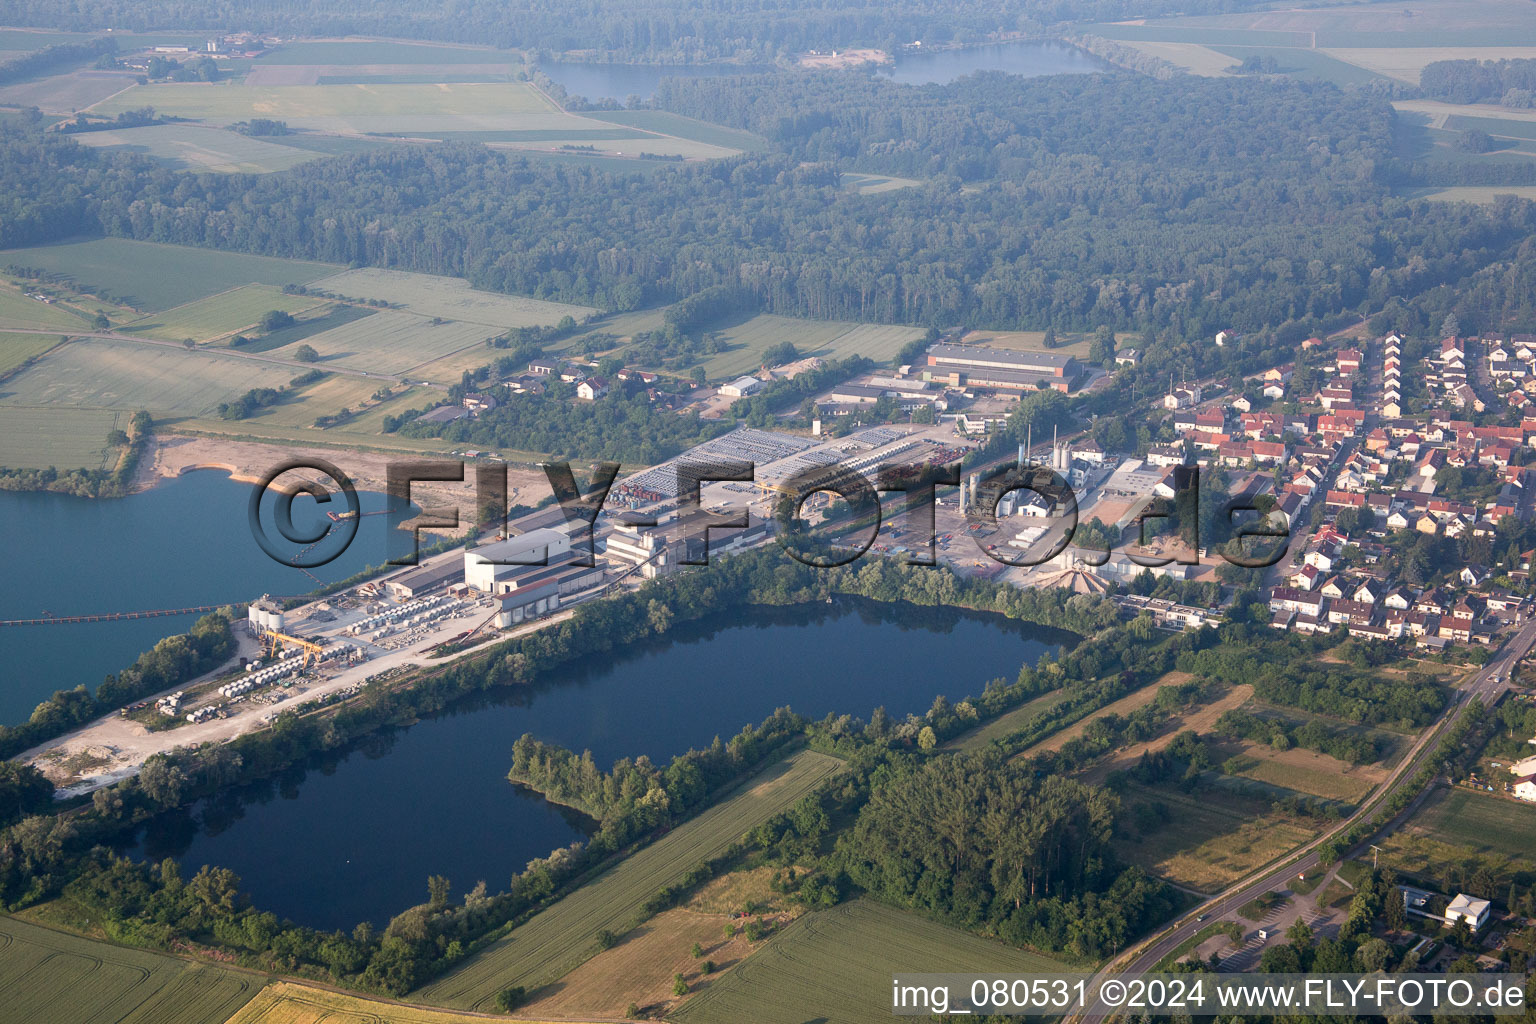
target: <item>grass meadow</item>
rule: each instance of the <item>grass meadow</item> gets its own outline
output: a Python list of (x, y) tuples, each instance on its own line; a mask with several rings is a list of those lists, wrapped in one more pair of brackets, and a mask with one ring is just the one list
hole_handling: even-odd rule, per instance
[(77, 287), (103, 290), (132, 300), (132, 305), (149, 312), (162, 311), (242, 285), (254, 283), (277, 286), (307, 283), (337, 271), (335, 266), (320, 263), (115, 238), (98, 238), (0, 251), (0, 265), (18, 265), (38, 268), (70, 278)]
[(1061, 973), (1072, 967), (1044, 955), (1010, 947), (903, 911), (862, 899), (800, 918), (781, 934), (769, 938), (743, 962), (701, 987), (669, 1018), (681, 1024), (733, 1024), (749, 1020), (757, 1024), (802, 1024), (809, 1021), (835, 1021), (839, 1024), (878, 1024), (891, 1020), (891, 975), (900, 972), (969, 972), (1023, 974)]
[(318, 157), (318, 153), (217, 128), (185, 124), (171, 124), (81, 133), (74, 137), (81, 143), (93, 147), (140, 154), (158, 159), (175, 169), (227, 173), (264, 173), (280, 171)]
[(592, 312), (591, 308), (478, 290), (462, 279), (394, 270), (364, 268), (342, 272), (315, 282), (316, 287), (335, 294), (362, 299), (382, 298), (420, 315), (483, 325), (494, 333), (513, 327), (554, 324), (567, 314), (579, 319)]
[(292, 358), (300, 343), (313, 347), (320, 356), (320, 368), (333, 364), (380, 373), (396, 374), (466, 349), (478, 351), (476, 366), (491, 361), (495, 353), (483, 344), (494, 331), (483, 324), (450, 321), (434, 325), (430, 319), (414, 313), (392, 310), (376, 313), (315, 334), (311, 334), (273, 351), (275, 356)]
[(298, 314), (314, 308), (322, 303), (321, 299), (306, 296), (285, 294), (282, 290), (268, 285), (245, 285), (133, 321), (119, 328), (120, 332), (171, 340), (192, 339), (200, 343), (221, 339), (238, 333), (255, 331), (262, 315), (273, 309)]
[(255, 387), (279, 388), (299, 373), (295, 369), (173, 347), (122, 341), (90, 339), (73, 341), (16, 374), (0, 388), (0, 403), (50, 406), (65, 409), (148, 410), (157, 415), (196, 415), (209, 413), (221, 402), (234, 398)]
[(840, 760), (812, 751), (803, 751), (748, 780), (733, 795), (646, 846), (464, 961), (459, 967), (412, 994), (414, 999), (480, 1011), (492, 1008), (495, 995), (507, 986), (520, 985), (532, 990), (555, 981), (597, 952), (596, 938), (599, 931), (628, 932), (637, 922), (641, 904), (663, 887), (674, 883), (695, 865), (721, 854), (752, 827), (789, 807), (842, 767)]

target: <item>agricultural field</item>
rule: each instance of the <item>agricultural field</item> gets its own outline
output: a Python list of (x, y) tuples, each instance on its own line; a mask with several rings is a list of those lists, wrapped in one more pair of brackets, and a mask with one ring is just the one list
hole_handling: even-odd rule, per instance
[(1346, 47), (1328, 48), (1322, 51), (1334, 58), (1364, 68), (1377, 74), (1414, 85), (1418, 85), (1423, 68), (1430, 63), (1449, 60), (1492, 60), (1536, 58), (1536, 46), (1424, 46), (1420, 47)]
[(45, 113), (68, 115), (85, 109), (135, 85), (134, 76), (125, 72), (89, 70), (76, 70), (0, 86), (0, 106), (21, 107), (37, 107)]
[(21, 265), (67, 276), (81, 289), (100, 290), (130, 300), (132, 305), (147, 312), (161, 311), (245, 284), (305, 284), (339, 269), (326, 264), (116, 238), (95, 239), (0, 251), (0, 265)]
[(808, 320), (768, 314), (758, 314), (717, 331), (726, 349), (709, 358), (703, 365), (710, 379), (727, 379), (760, 369), (762, 352), (772, 345), (787, 341), (793, 343), (802, 355), (816, 355), (825, 358), (838, 359), (857, 354), (887, 364), (907, 342), (924, 336), (922, 328)]
[(1125, 40), (1126, 44), (1139, 51), (1179, 66), (1196, 75), (1207, 77), (1220, 77), (1225, 75), (1227, 69), (1235, 66), (1239, 62), (1227, 55), (1207, 46), (1191, 42), (1160, 42), (1144, 40)]
[(1278, 73), (1296, 78), (1323, 81), (1342, 86), (1382, 81), (1380, 76), (1364, 67), (1336, 59), (1319, 50), (1303, 48), (1289, 47), (1219, 45), (1211, 48), (1240, 62), (1251, 56), (1270, 57), (1275, 60)]
[(20, 290), (9, 287), (0, 286), (0, 330), (7, 327), (30, 329), (66, 328), (76, 330), (88, 329), (85, 319), (59, 303), (46, 303), (30, 298)]
[(104, 410), (30, 406), (15, 403), (12, 392), (4, 385), (0, 385), (0, 466), (11, 468), (108, 468), (106, 437), (113, 428), (125, 428), (130, 414)]
[(347, 271), (313, 282), (318, 289), (352, 298), (384, 298), (420, 315), (483, 325), (496, 333), (512, 327), (555, 324), (566, 315), (579, 319), (594, 311), (590, 308), (478, 290), (462, 279), (392, 270), (365, 268)]
[(72, 1024), (221, 1024), (254, 997), (266, 982), (264, 978), (145, 951), (120, 947), (48, 929), (7, 917), (0, 919), (0, 999), (7, 1021), (68, 1021)]
[(159, 344), (91, 339), (74, 341), (27, 368), (5, 383), (3, 404), (41, 405), (69, 409), (149, 410), (158, 415), (207, 415), (222, 401), (231, 400), (251, 388), (283, 386), (299, 372), (293, 367), (272, 365)]
[(660, 110), (585, 111), (583, 116), (590, 119), (628, 127), (639, 131), (695, 141), (722, 148), (744, 151), (760, 151), (769, 148), (766, 140), (748, 131), (715, 124)]
[(0, 378), (7, 374), (30, 359), (40, 355), (64, 340), (63, 336), (36, 334), (12, 334), (0, 333)]
[(1226, 792), (1211, 786), (1189, 794), (1171, 786), (1146, 786), (1127, 781), (1121, 792), (1124, 809), (1115, 844), (1125, 861), (1142, 865), (1150, 872), (1174, 883), (1212, 893), (1298, 846), (1318, 833), (1313, 823), (1274, 812), (1268, 800)]
[(1001, 331), (979, 330), (967, 333), (961, 340), (963, 344), (997, 348), (1013, 351), (1051, 351), (1074, 356), (1081, 360), (1086, 359), (1092, 337), (1086, 334), (1070, 332), (1057, 332), (1057, 347), (1047, 350), (1044, 345), (1044, 331)]
[(438, 65), (501, 63), (523, 65), (522, 56), (517, 52), (475, 47), (387, 40), (314, 40), (292, 42), (264, 54), (255, 61), (257, 67), (292, 65), (363, 65), (386, 64)]
[[(386, 382), (351, 376), (333, 375), (317, 383), (304, 386), (297, 394), (278, 404), (266, 408), (247, 419), (228, 424), (225, 428), (243, 432), (257, 424), (266, 427), (311, 428), (318, 416), (334, 414), (344, 408), (355, 410), (371, 400), (371, 396)], [(358, 428), (350, 422), (345, 426), (354, 431)], [(441, 398), (441, 393), (435, 393), (432, 397)]]
[(1501, 195), (1514, 195), (1524, 199), (1536, 199), (1536, 186), (1453, 186), (1421, 193), (1419, 197), (1433, 201), (1446, 202), (1464, 202), (1484, 205), (1491, 204)]
[(422, 1001), (481, 1011), (491, 1007), (496, 993), (509, 986), (522, 985), (531, 990), (558, 980), (595, 953), (596, 934), (605, 928), (621, 935), (634, 927), (641, 904), (663, 886), (673, 883), (694, 866), (721, 853), (752, 827), (789, 807), (842, 767), (840, 760), (812, 751), (803, 751), (751, 778), (732, 796), (676, 828), (538, 914), (489, 947), (471, 956), (459, 967), (413, 994)]
[(835, 1021), (839, 1024), (876, 1024), (890, 1020), (890, 979), (893, 972), (990, 972), (1020, 974), (1059, 973), (1071, 970), (1068, 965), (1039, 954), (1010, 947), (868, 900), (859, 900), (805, 916), (762, 945), (748, 959), (719, 978), (705, 983), (668, 1018), (683, 1024), (801, 1024), (808, 1021)]
[[(300, 343), (313, 347), (320, 356), (319, 368), (333, 364), (385, 374), (395, 374), (469, 348), (478, 351), (476, 366), (492, 360), (493, 355), (483, 342), (495, 331), (482, 324), (451, 321), (434, 325), (427, 317), (409, 312), (390, 310), (375, 313), (320, 333), (308, 335), (272, 352), (276, 356), (292, 359)], [(457, 383), (456, 376), (447, 383)]]
[(264, 173), (284, 170), (320, 156), (317, 152), (304, 150), (222, 129), (184, 124), (171, 124), (80, 133), (74, 136), (80, 143), (93, 147), (140, 154), (161, 160), (174, 169), (228, 173)]
[(861, 195), (879, 194), (918, 186), (922, 183), (916, 179), (851, 172), (842, 172), (838, 180), (842, 187)]
[(1408, 0), (1402, 3), (1345, 4), (1316, 8), (1293, 7), (1237, 14), (1176, 17), (1136, 23), (1094, 25), (1089, 31), (1113, 38), (1202, 42), (1208, 45), (1269, 45), (1330, 48), (1504, 47), (1536, 44), (1536, 25), (1524, 0)]
[(469, 1024), (486, 1018), (445, 1010), (412, 1006), (361, 997), (289, 982), (278, 982), (268, 986), (223, 1024), (387, 1024)]
[(222, 339), (240, 332), (255, 330), (263, 314), (274, 309), (297, 314), (314, 308), (323, 302), (319, 298), (286, 294), (280, 289), (265, 285), (247, 285), (226, 291), (131, 322), (118, 328), (119, 332), (177, 341), (189, 338), (200, 343)]

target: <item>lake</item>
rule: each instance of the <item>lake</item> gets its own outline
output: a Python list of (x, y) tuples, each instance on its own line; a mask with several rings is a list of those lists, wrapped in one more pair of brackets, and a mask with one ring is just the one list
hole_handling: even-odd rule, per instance
[(1060, 647), (1067, 634), (1025, 627), (999, 617), (849, 600), (834, 606), (759, 609), (680, 627), (663, 640), (558, 673), (536, 688), (505, 688), (405, 728), (370, 737), (351, 750), (316, 758), (306, 767), (155, 820), (129, 852), (151, 860), (175, 856), (189, 875), (205, 862), (233, 868), (259, 907), (316, 927), (349, 929), (364, 918), (378, 924), (425, 898), (428, 875), (445, 874), (460, 895), (481, 879), (501, 891), (529, 860), (584, 837), (582, 818), (508, 783), (512, 743), (525, 732), (577, 751), (589, 749), (604, 770), (620, 757), (646, 754), (658, 763), (758, 722), (784, 704), (809, 717), (848, 712), (865, 718), (879, 704), (898, 718), (925, 711), (940, 692), (956, 700)]
[[(999, 71), (1029, 77), (1068, 73), (1090, 73), (1106, 70), (1110, 65), (1078, 48), (1055, 42), (1012, 42), (954, 49), (902, 53), (895, 64), (877, 72), (899, 83), (915, 85), (947, 83), (977, 71)], [(546, 62), (539, 68), (572, 95), (585, 97), (589, 100), (612, 99), (622, 102), (631, 95), (650, 100), (663, 77), (708, 77), (775, 72), (775, 67), (725, 64), (683, 65), (609, 64)]]
[[(58, 494), (0, 491), (0, 557), (4, 560), (6, 585), (0, 588), (0, 620), (187, 607), (251, 600), (264, 594), (289, 595), (307, 592), (319, 584), (301, 570), (269, 559), (252, 537), (246, 515), (252, 485), (236, 482), (220, 471), (200, 471), (125, 498), (96, 500)], [(93, 623), (0, 628), (0, 723), (17, 724), (54, 691), (83, 683), (94, 691), (106, 674), (120, 670), (163, 637), (187, 630), (197, 615)], [(339, 580), (386, 559), (384, 515), (361, 518), (357, 539), (338, 560), (310, 571), (323, 582)], [(314, 501), (303, 496), (294, 502), (295, 525), (304, 530), (321, 521)], [(383, 508), (383, 495), (359, 493), (363, 509)]]

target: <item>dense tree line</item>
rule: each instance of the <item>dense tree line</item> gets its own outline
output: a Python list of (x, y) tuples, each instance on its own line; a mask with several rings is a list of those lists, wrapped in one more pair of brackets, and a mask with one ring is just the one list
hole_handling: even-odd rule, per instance
[(1166, 888), (1135, 868), (1119, 869), (1109, 846), (1118, 800), (1107, 792), (1061, 776), (1043, 776), (994, 752), (943, 757), (892, 776), (875, 788), (850, 832), (839, 843), (839, 856), (854, 884), (883, 899), (992, 932), (1015, 944), (1062, 951), (1087, 959), (1098, 958), (1163, 918), (1173, 909)]
[[(677, 108), (766, 129), (781, 151), (658, 171), (639, 189), (631, 176), (544, 164), (474, 146), (409, 147), (306, 164), (275, 176), (189, 176), (140, 160), (77, 151), (13, 125), (0, 166), (16, 216), (4, 221), (7, 246), (94, 227), (130, 237), (465, 276), (481, 287), (627, 310), (720, 287), (738, 289), (768, 311), (813, 317), (1000, 327), (1140, 330), (1148, 359), (1222, 327), (1246, 332), (1304, 317), (1375, 307), (1459, 280), (1526, 241), (1532, 217), (1524, 203), (1500, 212), (1392, 201), (1374, 173), (1390, 153), (1391, 110), (1384, 103), (1320, 85), (1208, 80), (1164, 84), (1130, 75), (1024, 78), (984, 76), (913, 90), (844, 75), (727, 80), (686, 104), (680, 87), (664, 95)], [(871, 198), (842, 190), (830, 162), (930, 177), (931, 184)], [(48, 210), (88, 191), (80, 209)]]
[(103, 56), (109, 57), (117, 52), (117, 41), (110, 36), (83, 41), (59, 43), (20, 54), (0, 63), (0, 84), (9, 84), (94, 61)]
[(602, 830), (620, 836), (619, 845), (659, 827), (683, 819), (702, 808), (721, 787), (755, 767), (803, 733), (806, 721), (783, 707), (758, 726), (745, 728), (726, 744), (717, 737), (708, 748), (690, 750), (674, 758), (665, 768), (657, 768), (646, 756), (619, 759), (606, 774), (595, 765), (589, 750), (578, 756), (564, 748), (541, 742), (526, 733), (514, 744), (510, 780), (542, 793), (549, 800), (576, 808), (600, 823)]
[(1300, 658), (1302, 643), (1288, 637), (1273, 639), (1255, 637), (1246, 643), (1228, 643), (1180, 656), (1178, 668), (1198, 675), (1252, 685), (1256, 696), (1273, 703), (1360, 724), (1389, 724), (1406, 728), (1420, 728), (1434, 720), (1446, 703), (1446, 691), (1432, 679), (1421, 675), (1393, 680), (1368, 669)]
[(891, 49), (920, 38), (927, 47), (948, 42), (983, 41), (1000, 32), (1032, 32), (1063, 22), (1104, 21), (1172, 13), (1223, 13), (1256, 7), (1252, 0), (1087, 0), (966, 0), (963, 4), (941, 0), (764, 0), (749, 7), (702, 5), (688, 0), (622, 0), (591, 7), (574, 7), (559, 0), (523, 0), (513, 9), (492, 0), (468, 0), (450, 9), (417, 0), (334, 3), (317, 0), (278, 0), (191, 2), (187, 0), (18, 0), (6, 14), (9, 24), (94, 31), (107, 24), (121, 30), (227, 30), (247, 28), (289, 36), (385, 36), (561, 51), (573, 50), (605, 60), (653, 60), (675, 63), (715, 59), (770, 61), (809, 49), (879, 46)]
[(0, 758), (8, 758), (30, 747), (63, 734), (121, 706), (195, 678), (229, 659), (236, 648), (227, 613), (216, 612), (200, 617), (188, 633), (165, 638), (119, 673), (108, 675), (93, 694), (83, 684), (70, 690), (61, 690), (35, 708), (27, 722), (13, 726), (0, 726)]
[(1436, 61), (1425, 66), (1420, 77), (1420, 90), (1429, 98), (1457, 104), (1490, 103), (1526, 108), (1536, 105), (1536, 58), (1481, 61), (1473, 59)]
[(701, 421), (696, 413), (682, 415), (653, 406), (642, 387), (611, 379), (609, 394), (593, 401), (573, 401), (574, 386), (552, 381), (544, 394), (521, 394), (480, 415), (443, 424), (412, 422), (398, 426), (402, 436), (435, 437), (476, 446), (615, 460), (650, 466), (727, 430), (730, 423)]
[(1250, 740), (1281, 750), (1297, 747), (1317, 751), (1356, 765), (1376, 763), (1391, 753), (1393, 744), (1384, 739), (1373, 739), (1344, 729), (1332, 729), (1314, 719), (1298, 725), (1277, 718), (1258, 715), (1239, 709), (1233, 709), (1224, 713), (1216, 722), (1213, 731), (1218, 735)]

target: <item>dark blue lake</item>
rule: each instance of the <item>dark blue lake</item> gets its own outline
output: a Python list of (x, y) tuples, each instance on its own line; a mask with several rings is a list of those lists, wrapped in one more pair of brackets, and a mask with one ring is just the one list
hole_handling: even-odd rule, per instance
[(531, 859), (584, 837), (580, 819), (508, 783), (512, 743), (525, 732), (578, 751), (589, 748), (604, 769), (619, 757), (646, 754), (659, 763), (760, 721), (781, 705), (812, 717), (848, 712), (865, 718), (879, 704), (897, 718), (926, 711), (937, 693), (956, 700), (1060, 647), (1067, 634), (1024, 628), (1001, 617), (850, 602), (788, 609), (765, 608), (678, 628), (670, 638), (564, 671), (539, 687), (499, 690), (403, 729), (371, 737), (351, 751), (316, 759), (307, 767), (153, 822), (133, 853), (151, 859), (175, 856), (189, 873), (206, 862), (235, 869), (259, 907), (316, 927), (349, 929), (364, 918), (380, 925), (408, 906), (425, 901), (427, 876), (443, 873), (461, 894), (482, 879), (498, 891)]
[[(4, 586), (0, 586), (0, 620), (188, 607), (251, 600), (265, 593), (290, 596), (345, 577), (386, 559), (385, 516), (362, 517), (356, 538), (344, 555), (307, 573), (269, 558), (253, 540), (246, 513), (253, 488), (217, 471), (202, 470), (121, 499), (97, 500), (47, 493), (0, 492), (0, 539)], [(165, 636), (187, 630), (197, 615), (96, 623), (0, 628), (0, 721), (14, 723), (27, 719), (35, 705), (56, 691), (83, 683), (94, 690), (107, 673), (118, 671)], [(320, 521), (321, 509), (308, 497), (294, 500), (295, 525), (307, 530)], [(383, 508), (384, 496), (359, 494), (363, 509)]]

